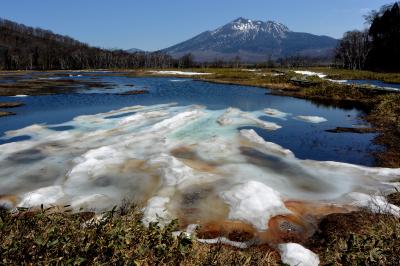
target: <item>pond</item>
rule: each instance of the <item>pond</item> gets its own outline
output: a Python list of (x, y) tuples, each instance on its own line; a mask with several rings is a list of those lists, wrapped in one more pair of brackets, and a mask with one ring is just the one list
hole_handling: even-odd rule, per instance
[[(18, 206), (69, 205), (75, 210), (86, 209), (106, 210), (126, 200), (143, 203), (145, 224), (158, 219), (166, 222), (178, 217), (183, 225), (216, 223), (227, 227), (233, 221), (250, 226), (269, 240), (277, 234), (271, 233), (272, 227), (279, 231), (281, 221), (293, 223), (302, 228), (310, 215), (320, 215), (335, 211), (353, 202), (365, 204), (370, 194), (390, 188), (388, 182), (399, 176), (400, 170), (375, 168), (372, 153), (382, 149), (372, 142), (376, 134), (330, 133), (325, 130), (340, 127), (366, 126), (359, 120), (360, 110), (338, 108), (314, 104), (306, 100), (270, 95), (268, 90), (252, 87), (217, 84), (177, 78), (138, 78), (98, 75), (96, 79), (114, 84), (109, 88), (96, 88), (60, 95), (22, 97), (17, 99), (27, 105), (14, 109), (16, 116), (2, 117), (0, 122), (0, 195), (14, 195)], [(148, 90), (149, 94), (131, 95), (119, 95), (130, 90)], [(76, 79), (87, 79), (84, 73), (70, 77)], [(16, 98), (0, 97), (0, 101), (10, 101)], [(322, 207), (332, 203), (339, 204), (334, 208)]]

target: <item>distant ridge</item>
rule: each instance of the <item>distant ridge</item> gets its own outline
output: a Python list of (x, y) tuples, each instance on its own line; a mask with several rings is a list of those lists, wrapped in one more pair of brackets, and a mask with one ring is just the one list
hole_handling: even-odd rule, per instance
[(131, 53), (143, 52), (145, 51), (137, 48), (132, 48), (130, 49), (125, 50), (126, 52)]
[(339, 40), (326, 36), (319, 36), (308, 33), (293, 32), (286, 26), (280, 23), (272, 21), (268, 21), (252, 20), (241, 17), (229, 23), (214, 30), (204, 32), (188, 40), (170, 47), (162, 50), (176, 58), (188, 53), (192, 53), (197, 61), (210, 61), (216, 58), (227, 59), (233, 59), (238, 55), (242, 60), (254, 62), (293, 56), (300, 56), (321, 57), (331, 55)]

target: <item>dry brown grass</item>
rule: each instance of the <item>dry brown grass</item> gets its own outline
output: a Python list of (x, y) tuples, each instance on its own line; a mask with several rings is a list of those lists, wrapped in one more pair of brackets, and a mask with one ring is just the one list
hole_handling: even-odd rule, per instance
[(176, 220), (163, 228), (154, 223), (147, 228), (141, 223), (142, 213), (136, 206), (128, 208), (125, 207), (105, 213), (101, 219), (94, 219), (94, 213), (84, 213), (72, 214), (45, 209), (37, 211), (21, 211), (16, 215), (0, 209), (0, 265), (47, 265), (54, 264), (65, 265), (98, 265), (102, 264), (113, 265), (278, 265), (280, 258), (278, 253), (265, 245), (243, 250), (219, 244), (215, 245), (208, 245), (197, 243), (194, 239), (181, 235), (175, 238), (172, 233), (178, 229)]

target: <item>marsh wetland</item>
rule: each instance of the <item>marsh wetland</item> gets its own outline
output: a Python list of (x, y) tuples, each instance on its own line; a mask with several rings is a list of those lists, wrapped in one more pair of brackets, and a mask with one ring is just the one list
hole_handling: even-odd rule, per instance
[(93, 211), (99, 214), (127, 201), (142, 205), (140, 221), (147, 225), (157, 222), (161, 225), (167, 225), (176, 218), (180, 225), (173, 230), (189, 231), (196, 226), (199, 243), (222, 243), (241, 248), (268, 245), (274, 247), (289, 240), (313, 246), (318, 240), (309, 241), (316, 231), (320, 220), (339, 213), (344, 215), (376, 205), (394, 214), (400, 211), (398, 207), (389, 203), (383, 196), (393, 193), (400, 176), (399, 168), (377, 168), (396, 165), (396, 160), (385, 165), (379, 155), (391, 150), (390, 144), (378, 140), (387, 134), (397, 134), (394, 130), (382, 131), (378, 124), (391, 116), (378, 120), (378, 112), (399, 110), (387, 108), (398, 95), (393, 92), (384, 92), (353, 85), (338, 84), (322, 80), (312, 86), (298, 87), (291, 83), (293, 72), (282, 75), (270, 70), (250, 71), (215, 69), (204, 69), (205, 75), (190, 75), (177, 71), (173, 73), (139, 71), (131, 72), (50, 72), (2, 74), (0, 85), (0, 109), (8, 107), (17, 115), (1, 117), (0, 161), (1, 203), (9, 208), (59, 207), (61, 211)]

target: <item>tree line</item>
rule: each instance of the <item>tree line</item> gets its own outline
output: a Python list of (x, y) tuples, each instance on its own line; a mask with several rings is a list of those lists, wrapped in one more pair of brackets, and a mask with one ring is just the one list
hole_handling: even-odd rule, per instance
[(48, 30), (30, 27), (4, 19), (0, 19), (0, 69), (5, 70), (35, 70), (78, 69), (124, 68), (132, 68), (153, 67), (164, 68), (176, 66), (177, 62), (170, 56), (164, 53), (158, 52), (151, 53), (141, 52), (131, 53), (121, 50), (112, 51), (95, 47), (92, 47), (87, 44), (80, 42), (70, 37), (56, 34)]
[(378, 11), (372, 11), (366, 18), (366, 23), (371, 26), (363, 31), (354, 30), (345, 33), (336, 50), (336, 65), (340, 67), (354, 70), (361, 69), (365, 69), (379, 71), (400, 71), (400, 10), (399, 3), (396, 3), (384, 6)]

